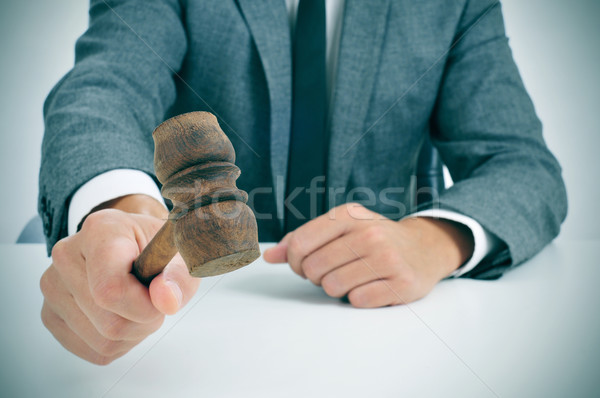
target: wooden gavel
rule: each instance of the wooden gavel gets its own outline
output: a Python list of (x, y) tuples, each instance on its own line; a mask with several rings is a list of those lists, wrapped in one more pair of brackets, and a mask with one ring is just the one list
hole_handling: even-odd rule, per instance
[(155, 148), (154, 164), (156, 176), (163, 185), (161, 193), (172, 202), (173, 207), (166, 222), (134, 262), (132, 273), (147, 286), (155, 276), (160, 273), (178, 251), (184, 260), (191, 275), (195, 277), (203, 277), (223, 274), (245, 266), (260, 256), (255, 215), (246, 204), (247, 192), (237, 189), (235, 182), (240, 174), (240, 170), (235, 164), (235, 152), (231, 143), (219, 126), (215, 116), (206, 112), (191, 112), (168, 119), (157, 127), (153, 133)]

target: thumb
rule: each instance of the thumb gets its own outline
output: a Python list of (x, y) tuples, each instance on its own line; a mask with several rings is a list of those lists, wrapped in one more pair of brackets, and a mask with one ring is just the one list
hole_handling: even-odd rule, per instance
[(200, 278), (195, 278), (190, 276), (186, 265), (178, 252), (161, 273), (153, 279), (149, 287), (150, 297), (153, 305), (161, 312), (168, 315), (174, 314), (186, 305), (196, 292), (200, 283)]
[(286, 234), (282, 240), (275, 246), (264, 251), (263, 256), (264, 260), (270, 263), (283, 263), (287, 262), (287, 252), (288, 242), (291, 236), (292, 232)]

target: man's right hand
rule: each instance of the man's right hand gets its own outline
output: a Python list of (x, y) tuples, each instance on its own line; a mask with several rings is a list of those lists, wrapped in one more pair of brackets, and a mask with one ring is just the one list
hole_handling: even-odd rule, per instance
[(200, 280), (189, 275), (186, 265), (178, 254), (147, 288), (131, 274), (132, 263), (162, 225), (167, 215), (166, 209), (151, 205), (152, 211), (140, 211), (147, 214), (135, 214), (126, 212), (143, 202), (154, 199), (140, 195), (132, 195), (110, 207), (122, 208), (127, 210), (105, 209), (89, 214), (82, 226), (81, 231), (58, 242), (52, 250), (52, 264), (42, 276), (40, 284), (44, 299), (41, 316), (44, 324), (55, 337), (65, 348), (84, 359), (96, 364), (106, 364), (123, 355), (162, 325), (165, 314), (173, 314), (185, 305), (197, 290)]

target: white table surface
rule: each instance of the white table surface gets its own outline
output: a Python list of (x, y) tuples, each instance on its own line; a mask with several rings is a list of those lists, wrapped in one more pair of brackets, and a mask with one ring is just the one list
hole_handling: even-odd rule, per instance
[(0, 397), (404, 397), (588, 397), (600, 395), (600, 241), (559, 241), (549, 246), (534, 259), (496, 281), (451, 280), (442, 282), (428, 297), (411, 305), (363, 311), (326, 296), (320, 289), (293, 274), (287, 265), (269, 265), (260, 260), (241, 270), (219, 277), (204, 279), (197, 294), (181, 313), (168, 319), (162, 328), (125, 356), (105, 368), (90, 364), (65, 351), (42, 325), (39, 315), (42, 301), (38, 283), (40, 275), (50, 262), (41, 245), (0, 245), (2, 275), (0, 279), (0, 362)]

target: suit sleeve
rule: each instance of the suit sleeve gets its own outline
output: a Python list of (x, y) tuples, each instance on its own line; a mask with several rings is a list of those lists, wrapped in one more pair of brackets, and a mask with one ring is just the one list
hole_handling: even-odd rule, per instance
[(464, 276), (486, 279), (497, 278), (506, 270), (519, 264), (531, 257), (557, 236), (567, 211), (567, 199), (560, 166), (545, 144), (542, 134), (542, 127), (515, 65), (504, 29), (501, 7), (498, 1), (482, 0), (467, 1), (447, 62), (432, 121), (432, 141), (439, 151), (455, 182), (454, 186), (440, 195), (440, 207), (466, 215), (476, 220), (486, 229), (502, 241), (501, 248)]
[(155, 126), (161, 122), (176, 96), (174, 75), (181, 67), (187, 48), (186, 35), (182, 24), (181, 11), (177, 0), (116, 0), (112, 1), (94, 0), (91, 2), (89, 28), (76, 42), (75, 66), (51, 91), (44, 105), (45, 131), (42, 148), (42, 157), (39, 181), (39, 195), (38, 210), (42, 218), (49, 252), (56, 241), (67, 234), (67, 210), (71, 196), (85, 182), (106, 171), (122, 168), (140, 170), (153, 176), (153, 145), (151, 134)]

